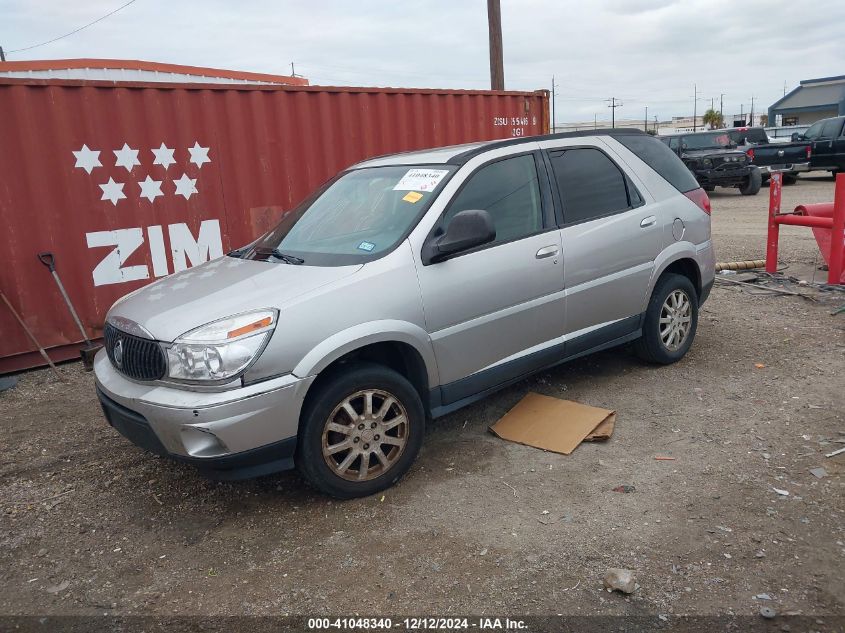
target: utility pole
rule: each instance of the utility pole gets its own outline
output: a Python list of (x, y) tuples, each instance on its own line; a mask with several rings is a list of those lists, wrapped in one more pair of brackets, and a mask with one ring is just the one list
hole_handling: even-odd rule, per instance
[(720, 96), (720, 111), (719, 111), (721, 115), (724, 115), (723, 103), (724, 93), (721, 93)]
[(645, 107), (644, 129), (645, 132), (648, 132), (648, 108), (646, 105)]
[(741, 104), (741, 109), (740, 116), (743, 121), (743, 124), (745, 124), (744, 111), (744, 104)]
[(504, 83), (503, 54), (500, 0), (487, 0), (489, 39), (491, 90), (504, 91)]
[(715, 98), (711, 97), (711, 110), (714, 110), (714, 99)]
[(698, 97), (697, 84), (694, 84), (694, 103), (693, 126), (693, 132), (697, 132), (697, 105)]
[(615, 109), (624, 105), (614, 97), (605, 100), (610, 102), (607, 107), (612, 108), (612, 127), (615, 128)]
[(4, 51), (2, 46), (0, 46), (0, 62), (5, 62), (6, 60)]
[(594, 113), (594, 129), (597, 129), (597, 114)]
[(752, 94), (751, 100), (750, 121), (749, 125), (753, 126), (754, 124), (754, 100), (755, 98)]

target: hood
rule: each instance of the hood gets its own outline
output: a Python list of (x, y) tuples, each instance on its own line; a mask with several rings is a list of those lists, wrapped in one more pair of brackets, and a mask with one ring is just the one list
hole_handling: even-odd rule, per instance
[(730, 150), (715, 148), (708, 148), (710, 149), (688, 150), (683, 150), (682, 157), (691, 158), (720, 157), (735, 156), (740, 157), (746, 154), (742, 151)]
[(189, 331), (216, 320), (251, 310), (265, 308), (276, 308), (283, 312), (286, 303), (357, 272), (362, 266), (323, 267), (238, 259), (233, 257), (222, 257), (196, 267), (174, 274), (131, 293), (116, 302), (109, 312), (108, 317), (122, 317), (139, 324), (158, 340), (170, 342)]

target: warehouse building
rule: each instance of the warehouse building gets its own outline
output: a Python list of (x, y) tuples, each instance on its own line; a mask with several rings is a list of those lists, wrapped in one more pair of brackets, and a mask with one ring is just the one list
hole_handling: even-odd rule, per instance
[(808, 125), (822, 119), (841, 115), (845, 115), (845, 75), (840, 76), (803, 80), (798, 87), (770, 106), (768, 117), (770, 124), (787, 126), (796, 125)]

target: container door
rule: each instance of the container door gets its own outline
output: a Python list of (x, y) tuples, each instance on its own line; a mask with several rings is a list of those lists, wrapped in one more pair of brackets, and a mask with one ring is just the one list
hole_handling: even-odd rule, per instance
[(448, 260), (419, 267), (419, 276), (427, 327), (431, 335), (441, 380), (444, 405), (513, 378), (512, 372), (525, 373), (514, 360), (532, 347), (560, 336), (563, 328), (562, 267), (559, 232), (554, 224), (549, 201), (544, 204), (544, 197), (548, 196), (548, 180), (541, 190), (537, 159), (531, 152), (484, 164), (470, 176), (447, 207), (435, 230), (446, 229), (451, 218), (460, 210), (483, 209), (491, 213), (497, 234), (494, 242)]

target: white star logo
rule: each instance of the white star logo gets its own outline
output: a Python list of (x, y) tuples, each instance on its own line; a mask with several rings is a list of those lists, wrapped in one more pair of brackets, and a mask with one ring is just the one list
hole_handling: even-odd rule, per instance
[(100, 150), (90, 150), (85, 143), (80, 150), (72, 152), (76, 158), (75, 167), (83, 169), (90, 175), (95, 167), (101, 167), (102, 164), (99, 159)]
[(197, 193), (196, 184), (196, 179), (191, 179), (184, 172), (181, 178), (173, 181), (175, 188), (175, 195), (182, 195), (186, 200), (190, 198), (192, 194)]
[(140, 161), (138, 159), (138, 150), (131, 149), (125, 142), (124, 145), (120, 150), (113, 150), (116, 157), (116, 167), (124, 166), (126, 170), (131, 172), (133, 166), (140, 165)]
[(188, 149), (191, 156), (189, 162), (193, 162), (200, 168), (204, 163), (212, 161), (208, 157), (209, 148), (200, 146), (196, 140), (194, 146)]
[(153, 164), (162, 165), (166, 170), (169, 165), (176, 163), (176, 161), (173, 156), (175, 150), (166, 147), (163, 142), (160, 147), (161, 148), (151, 150), (155, 157)]
[(116, 206), (118, 200), (127, 198), (123, 191), (124, 183), (117, 183), (110, 177), (108, 183), (99, 185), (103, 192), (101, 200), (108, 200), (112, 202), (112, 204)]
[(140, 197), (145, 197), (152, 203), (157, 196), (162, 196), (161, 185), (162, 181), (153, 180), (148, 174), (146, 179), (137, 183), (140, 187), (141, 190)]

